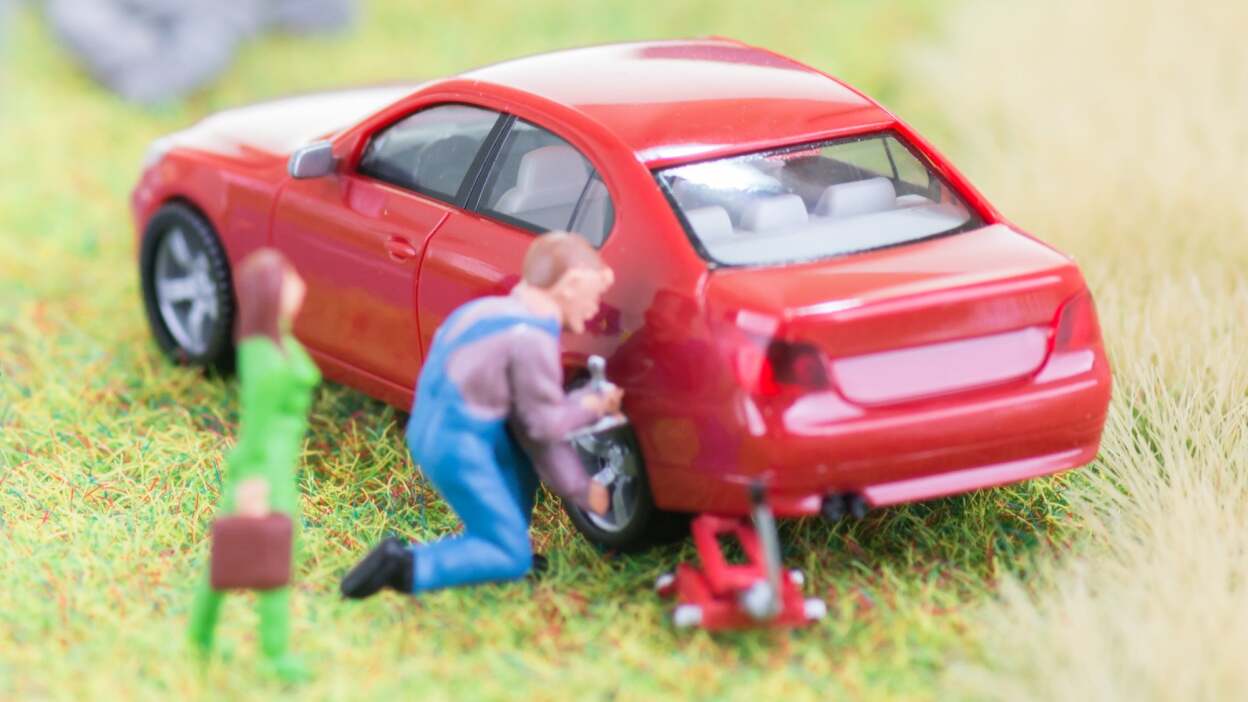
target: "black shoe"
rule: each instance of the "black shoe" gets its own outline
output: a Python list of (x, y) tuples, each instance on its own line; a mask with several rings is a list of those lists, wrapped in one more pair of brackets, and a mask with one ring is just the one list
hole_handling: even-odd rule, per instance
[(405, 594), (412, 593), (414, 573), (414, 555), (405, 542), (395, 537), (388, 537), (377, 546), (348, 573), (342, 581), (340, 589), (343, 597), (353, 599), (362, 599), (373, 595), (386, 587)]
[(529, 578), (539, 579), (545, 575), (548, 571), (549, 567), (548, 559), (544, 555), (535, 553), (532, 557), (532, 565)]

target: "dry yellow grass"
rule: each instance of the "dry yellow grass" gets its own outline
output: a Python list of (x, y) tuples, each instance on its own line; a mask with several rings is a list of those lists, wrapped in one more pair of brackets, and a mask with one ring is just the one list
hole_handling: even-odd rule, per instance
[(951, 154), (1014, 221), (1077, 257), (1097, 298), (1117, 382), (1099, 467), (1073, 497), (1087, 537), (1074, 557), (1057, 560), (1040, 580), (1006, 582), (1000, 602), (986, 608), (979, 655), (950, 669), (947, 680), (954, 695), (1015, 699), (1233, 699), (1248, 692), (1248, 498), (1248, 240), (1248, 45), (1241, 36), (1248, 25), (1247, 3), (1185, 3), (1174, 0), (1108, 0), (1094, 5), (1076, 0), (1057, 0), (1041, 4), (971, 2), (950, 18), (946, 41), (916, 59), (928, 99), (959, 107), (950, 129)]

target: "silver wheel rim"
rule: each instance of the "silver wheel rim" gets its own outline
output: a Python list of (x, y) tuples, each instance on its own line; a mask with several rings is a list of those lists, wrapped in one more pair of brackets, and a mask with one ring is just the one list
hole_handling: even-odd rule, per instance
[(611, 494), (610, 509), (605, 515), (582, 511), (586, 518), (597, 528), (609, 533), (619, 533), (630, 525), (639, 507), (641, 496), (640, 466), (636, 452), (623, 431), (613, 431), (602, 434), (580, 437), (575, 442), (583, 464), (591, 476), (608, 467), (614, 468), (618, 477), (609, 489)]
[(212, 279), (207, 252), (191, 243), (181, 228), (174, 228), (165, 234), (158, 245), (153, 276), (155, 298), (164, 325), (180, 348), (193, 355), (200, 355), (206, 352), (219, 315), (218, 290)]

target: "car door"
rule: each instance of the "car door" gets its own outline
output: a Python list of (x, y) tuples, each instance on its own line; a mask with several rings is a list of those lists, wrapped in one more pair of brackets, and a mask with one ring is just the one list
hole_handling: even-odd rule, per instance
[(426, 349), (436, 328), (455, 308), (469, 300), (485, 295), (504, 294), (519, 280), (524, 254), (536, 234), (552, 230), (572, 230), (599, 247), (613, 225), (614, 211), (609, 192), (588, 159), (565, 140), (549, 130), (522, 119), (512, 118), (507, 124), (495, 155), (489, 159), (467, 201), (467, 212), (457, 213), (431, 238), (423, 260), (418, 297), (423, 344)]
[(422, 349), (416, 309), (416, 278), (420, 255), (428, 240), (467, 197), (477, 160), (502, 118), (497, 112), (462, 104), (443, 104), (422, 108), (372, 133), (355, 167), (331, 177), (291, 181), (279, 196), (273, 229), (273, 241), (308, 281), (308, 297), (294, 331), (315, 353), (366, 374), (366, 380), (379, 380), (398, 393), (412, 389), (419, 371)]

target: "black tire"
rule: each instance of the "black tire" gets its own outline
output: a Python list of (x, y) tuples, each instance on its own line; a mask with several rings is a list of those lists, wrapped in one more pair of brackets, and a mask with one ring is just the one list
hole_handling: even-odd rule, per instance
[[(635, 461), (635, 470), (629, 486), (635, 496), (635, 507), (629, 516), (622, 520), (607, 519), (587, 512), (564, 499), (564, 509), (575, 526), (588, 540), (601, 548), (623, 552), (637, 552), (680, 539), (687, 535), (688, 515), (668, 512), (655, 507), (643, 458), (631, 427), (623, 427), (609, 433), (609, 440), (630, 452)], [(601, 468), (603, 459), (578, 445), (578, 452), (587, 471), (591, 476)], [(612, 488), (613, 493), (620, 488), (618, 484)]]
[[(234, 352), (232, 335), (235, 313), (235, 301), (228, 259), (217, 235), (205, 217), (184, 202), (171, 202), (160, 208), (145, 227), (140, 254), (140, 282), (147, 317), (153, 337), (164, 353), (176, 363), (226, 373), (234, 368)], [(182, 284), (175, 295), (170, 286), (157, 287), (160, 280)], [(180, 234), (183, 241), (177, 246), (172, 238)], [(188, 299), (176, 300), (180, 294), (193, 294)], [(176, 280), (171, 277), (179, 273), (184, 274)], [(206, 311), (197, 312), (196, 304)]]

